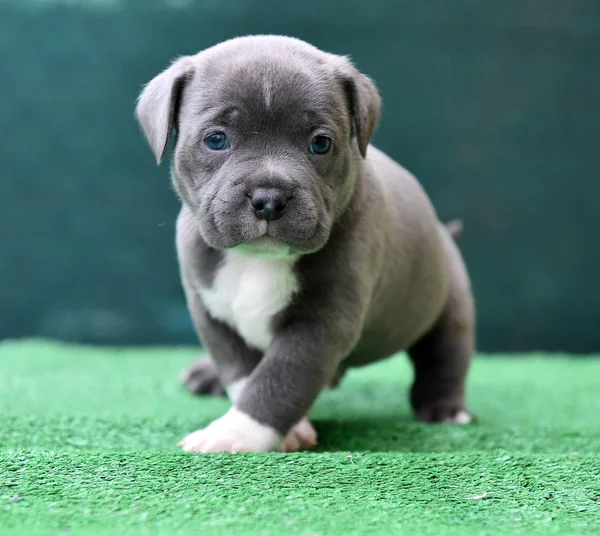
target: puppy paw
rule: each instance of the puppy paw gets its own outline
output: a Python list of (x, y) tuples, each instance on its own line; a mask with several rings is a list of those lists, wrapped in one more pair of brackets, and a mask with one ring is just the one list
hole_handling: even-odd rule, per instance
[(309, 420), (305, 417), (297, 424), (292, 428), (286, 437), (282, 445), (282, 450), (285, 452), (293, 452), (310, 449), (317, 445), (317, 434)]
[(203, 453), (226, 452), (236, 453), (241, 452), (267, 452), (280, 449), (282, 437), (273, 429), (259, 423), (244, 413), (232, 407), (224, 416), (214, 421), (207, 427), (187, 435), (179, 444), (185, 452), (199, 452)]
[(215, 367), (212, 361), (206, 357), (192, 362), (187, 368), (182, 371), (180, 378), (183, 385), (191, 392), (198, 395), (225, 396), (225, 390), (222, 385), (217, 374)]
[(417, 411), (417, 419), (422, 422), (431, 423), (441, 423), (464, 424), (471, 423), (474, 419), (473, 415), (463, 407), (438, 405), (439, 406), (434, 405)]

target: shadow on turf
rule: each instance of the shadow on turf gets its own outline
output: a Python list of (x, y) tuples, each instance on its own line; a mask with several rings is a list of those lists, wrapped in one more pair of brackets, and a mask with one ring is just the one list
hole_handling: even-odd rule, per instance
[(396, 452), (448, 452), (470, 450), (477, 447), (486, 449), (502, 448), (497, 439), (489, 436), (475, 424), (466, 425), (424, 424), (415, 422), (411, 416), (400, 416), (393, 418), (367, 418), (344, 421), (326, 420), (312, 420), (319, 436), (319, 445), (314, 450), (318, 452), (345, 451)]

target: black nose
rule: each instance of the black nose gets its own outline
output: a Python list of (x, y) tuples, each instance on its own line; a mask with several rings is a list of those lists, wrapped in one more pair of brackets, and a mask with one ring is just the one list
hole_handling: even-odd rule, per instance
[(273, 189), (257, 189), (251, 194), (250, 198), (252, 206), (254, 207), (257, 218), (268, 221), (272, 221), (280, 218), (288, 202), (289, 198), (279, 190)]

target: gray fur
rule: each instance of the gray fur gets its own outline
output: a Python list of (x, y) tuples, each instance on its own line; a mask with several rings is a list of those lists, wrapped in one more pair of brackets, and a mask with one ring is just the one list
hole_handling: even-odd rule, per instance
[[(454, 240), (462, 228), (453, 221), (448, 228), (441, 224), (430, 201), (414, 176), (368, 143), (380, 118), (381, 102), (373, 81), (357, 71), (347, 58), (331, 55), (296, 39), (273, 36), (254, 36), (231, 40), (189, 57), (182, 58), (148, 84), (139, 99), (136, 114), (158, 161), (162, 159), (172, 128), (177, 133), (171, 177), (183, 204), (177, 227), (177, 244), (183, 285), (198, 334), (213, 359), (215, 367), (195, 364), (185, 378), (192, 390), (217, 392), (215, 372), (223, 384), (248, 376), (248, 382), (235, 407), (284, 434), (307, 413), (322, 389), (338, 380), (348, 367), (366, 364), (408, 349), (416, 372), (411, 398), (416, 417), (425, 421), (445, 421), (464, 408), (465, 381), (475, 342), (475, 311), (467, 272)], [(198, 284), (210, 287), (226, 250), (262, 237), (266, 231), (273, 240), (285, 243), (298, 258), (295, 265), (301, 288), (290, 305), (273, 319), (274, 340), (264, 353), (248, 347), (235, 331), (209, 315), (195, 290)], [(248, 194), (256, 188), (277, 188), (290, 198), (282, 218), (268, 223), (257, 218), (248, 203)], [(226, 131), (233, 147), (226, 152), (209, 152), (203, 145), (203, 138), (215, 130)], [(314, 134), (325, 133), (333, 139), (333, 149), (324, 156), (309, 155), (307, 148)], [(271, 98), (265, 103), (265, 83)]]

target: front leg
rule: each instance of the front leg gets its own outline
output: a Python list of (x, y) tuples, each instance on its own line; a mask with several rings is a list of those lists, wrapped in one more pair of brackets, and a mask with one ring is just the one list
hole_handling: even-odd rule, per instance
[(188, 389), (198, 394), (217, 394), (226, 393), (232, 401), (236, 398), (247, 379), (262, 358), (262, 352), (249, 347), (235, 331), (225, 324), (211, 317), (197, 293), (184, 280), (184, 286), (188, 307), (198, 336), (204, 347), (208, 351), (209, 357), (195, 362), (183, 372), (182, 379)]
[(329, 330), (312, 322), (304, 324), (297, 322), (289, 325), (278, 334), (262, 360), (249, 377), (233, 406), (225, 415), (205, 428), (189, 435), (182, 442), (183, 450), (201, 452), (257, 452), (281, 450), (296, 450), (304, 443), (310, 443), (314, 433), (305, 416), (321, 391), (334, 376), (339, 362), (344, 355), (339, 341), (344, 341)]
[[(236, 332), (223, 323), (211, 318), (199, 297), (188, 285), (184, 284), (189, 309), (199, 336), (211, 356), (194, 363), (187, 369), (184, 381), (189, 389), (193, 383), (196, 388), (201, 382), (203, 389), (202, 394), (221, 394), (226, 392), (233, 404), (244, 389), (251, 374), (262, 358), (262, 352), (249, 347)], [(262, 439), (284, 451), (294, 451), (312, 448), (317, 442), (316, 432), (306, 417), (297, 422), (283, 439), (274, 435), (268, 430), (264, 430), (259, 434)], [(217, 429), (223, 419), (219, 419), (203, 430), (190, 434), (178, 444), (186, 451), (198, 451), (200, 443), (198, 439), (199, 435), (219, 435)], [(233, 406), (228, 413), (226, 421), (233, 422), (236, 433), (243, 435), (252, 425)], [(257, 450), (275, 450), (270, 448), (261, 448), (257, 445)], [(244, 443), (248, 444), (253, 440), (249, 436)], [(211, 445), (213, 450), (220, 449), (219, 445)], [(230, 446), (227, 450), (236, 450)], [(211, 392), (206, 392), (209, 387)]]

